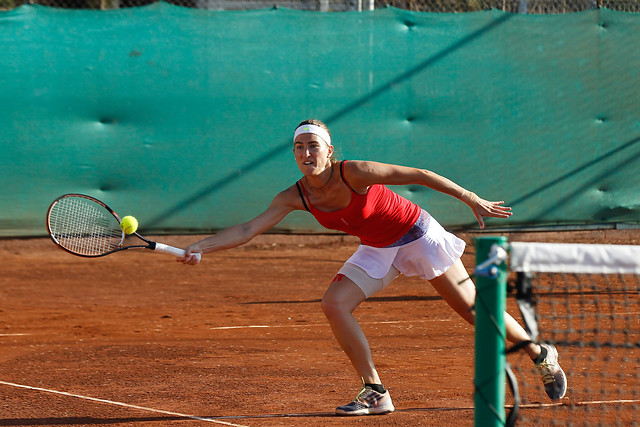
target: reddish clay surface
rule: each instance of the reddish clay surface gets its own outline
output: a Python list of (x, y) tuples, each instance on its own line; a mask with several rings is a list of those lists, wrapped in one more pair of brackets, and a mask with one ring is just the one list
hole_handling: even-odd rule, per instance
[[(391, 415), (345, 419), (333, 416), (333, 408), (351, 400), (360, 388), (359, 380), (333, 337), (318, 304), (334, 273), (357, 247), (355, 239), (338, 236), (295, 236), (265, 235), (242, 247), (206, 256), (200, 265), (191, 267), (176, 263), (173, 258), (143, 250), (123, 252), (97, 259), (83, 259), (58, 250), (49, 239), (0, 239), (0, 382), (0, 425), (138, 425), (351, 426), (473, 425), (473, 329), (454, 314), (428, 283), (412, 278), (401, 277), (388, 288), (364, 303), (355, 313), (369, 338), (379, 373), (391, 392), (397, 411)], [(510, 235), (511, 240), (624, 243), (638, 244), (640, 233), (635, 230), (568, 233), (520, 233)], [(614, 418), (638, 423), (638, 404), (615, 409)], [(182, 247), (196, 240), (198, 236), (162, 236), (161, 241)], [(474, 264), (473, 234), (460, 235), (470, 244), (463, 260), (468, 269)], [(583, 425), (593, 414), (579, 407), (570, 415), (577, 425)], [(572, 389), (559, 412), (571, 414)], [(528, 383), (537, 386), (538, 380), (526, 371)], [(199, 420), (187, 416), (209, 418), (213, 421)]]

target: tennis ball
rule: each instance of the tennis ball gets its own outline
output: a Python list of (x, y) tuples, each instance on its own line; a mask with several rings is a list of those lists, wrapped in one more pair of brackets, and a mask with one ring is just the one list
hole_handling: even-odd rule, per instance
[(121, 220), (120, 225), (122, 230), (127, 234), (131, 234), (135, 232), (137, 230), (138, 226), (138, 222), (136, 218), (132, 216), (126, 216)]

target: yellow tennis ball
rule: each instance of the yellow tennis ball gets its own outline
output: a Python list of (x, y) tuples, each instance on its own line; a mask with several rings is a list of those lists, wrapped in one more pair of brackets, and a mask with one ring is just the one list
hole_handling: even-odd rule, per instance
[(127, 234), (131, 234), (135, 232), (137, 230), (138, 226), (138, 222), (136, 218), (132, 216), (126, 216), (121, 220), (120, 225), (121, 229)]

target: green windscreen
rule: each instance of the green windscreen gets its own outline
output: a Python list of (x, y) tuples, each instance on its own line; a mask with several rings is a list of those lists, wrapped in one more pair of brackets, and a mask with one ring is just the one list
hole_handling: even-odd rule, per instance
[[(508, 202), (516, 214), (509, 220), (487, 220), (487, 226), (580, 225), (639, 222), (640, 218), (640, 102), (640, 15), (602, 9), (563, 15), (521, 15), (492, 11), (457, 14), (416, 13), (390, 8), (366, 12), (322, 13), (277, 9), (239, 12), (203, 11), (157, 3), (146, 7), (106, 11), (83, 11), (24, 6), (0, 15), (0, 235), (43, 235), (46, 207), (59, 195), (73, 191), (102, 199), (120, 214), (137, 216), (143, 233), (206, 232), (251, 219), (267, 207), (274, 195), (301, 177), (292, 155), (292, 132), (302, 119), (317, 118), (327, 122), (341, 158), (373, 160), (425, 168), (446, 176), (484, 198)], [(476, 227), (472, 212), (461, 202), (419, 185), (392, 188), (425, 208), (447, 227)], [(295, 232), (324, 231), (307, 212), (290, 214), (277, 229)]]

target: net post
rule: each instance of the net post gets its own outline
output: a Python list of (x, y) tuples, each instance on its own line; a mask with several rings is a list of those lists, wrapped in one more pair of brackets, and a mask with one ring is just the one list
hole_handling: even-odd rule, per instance
[[(505, 335), (504, 312), (506, 308), (506, 283), (507, 271), (504, 257), (496, 257), (498, 250), (506, 255), (507, 238), (503, 236), (489, 236), (475, 238), (476, 254), (476, 269), (475, 273), (476, 281), (475, 322), (475, 368), (474, 391), (475, 414), (474, 418), (476, 427), (485, 427), (504, 426), (506, 421), (505, 414), (505, 386), (506, 376)], [(494, 262), (489, 261), (494, 258)]]

